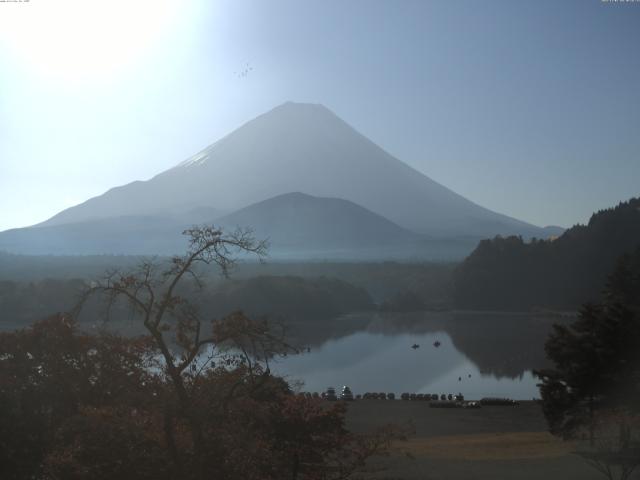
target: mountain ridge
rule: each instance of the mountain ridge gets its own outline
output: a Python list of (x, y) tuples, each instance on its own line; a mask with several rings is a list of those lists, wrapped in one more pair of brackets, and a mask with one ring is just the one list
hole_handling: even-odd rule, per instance
[(535, 308), (563, 310), (577, 309), (584, 303), (597, 301), (610, 274), (621, 257), (640, 249), (640, 196), (593, 213), (586, 225), (575, 225), (553, 240), (539, 240), (527, 242), (518, 237), (498, 237), (481, 241), (473, 252), (459, 265), (454, 276), (456, 304), (459, 308), (486, 310), (523, 310)]
[(215, 224), (232, 229), (236, 227), (250, 226), (257, 238), (267, 238), (275, 249), (282, 251), (286, 249), (313, 251), (329, 250), (352, 251), (368, 248), (394, 247), (398, 249), (412, 247), (424, 240), (421, 236), (402, 228), (389, 220), (348, 200), (324, 197), (316, 197), (299, 192), (289, 192), (251, 205), (216, 220)]
[(312, 196), (298, 192), (289, 192), (251, 205), (230, 214), (201, 222), (188, 222), (172, 217), (150, 216), (125, 216), (90, 219), (67, 224), (36, 226), (0, 232), (0, 250), (23, 254), (92, 255), (110, 254), (125, 255), (172, 255), (182, 253), (187, 247), (187, 239), (180, 233), (196, 223), (212, 224), (228, 231), (249, 227), (257, 239), (270, 241), (269, 258), (281, 260), (361, 260), (371, 261), (424, 259), (449, 260), (463, 257), (471, 251), (479, 239), (435, 239), (409, 231), (381, 216), (347, 200)]
[(323, 105), (287, 102), (247, 122), (186, 160), (146, 181), (137, 181), (113, 188), (101, 195), (63, 211), (38, 225), (53, 225), (91, 218), (124, 215), (177, 215), (186, 210), (203, 207), (212, 207), (223, 213), (230, 213), (251, 204), (291, 191), (300, 191), (315, 196), (349, 200), (391, 220), (404, 228), (424, 234), (443, 236), (459, 235), (492, 236), (498, 234), (521, 234), (527, 236), (541, 236), (545, 233), (538, 227), (489, 210), (468, 200), (394, 157), (349, 125)]

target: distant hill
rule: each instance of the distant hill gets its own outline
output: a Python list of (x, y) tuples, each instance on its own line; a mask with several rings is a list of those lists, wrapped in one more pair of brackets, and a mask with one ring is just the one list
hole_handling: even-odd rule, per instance
[(550, 239), (556, 237), (558, 237), (563, 234), (566, 230), (565, 228), (558, 226), (553, 225), (551, 226), (546, 226), (542, 228), (542, 236), (538, 238), (546, 239)]
[(518, 237), (500, 237), (482, 241), (457, 269), (454, 276), (456, 306), (464, 308), (517, 310), (537, 307), (573, 309), (588, 301), (597, 301), (604, 286), (607, 276), (611, 273), (618, 258), (622, 255), (634, 251), (640, 244), (640, 198), (634, 198), (615, 207), (594, 213), (587, 225), (576, 225), (554, 240), (542, 240), (527, 242)]
[(202, 209), (213, 208), (221, 214), (228, 214), (255, 203), (290, 192), (302, 192), (313, 196), (339, 198), (353, 202), (411, 231), (432, 236), (449, 237), (460, 236), (485, 237), (500, 234), (516, 234), (541, 237), (545, 236), (544, 230), (533, 225), (493, 212), (466, 199), (395, 158), (347, 124), (324, 106), (289, 102), (277, 107), (249, 122), (177, 166), (159, 174), (147, 181), (138, 181), (111, 189), (104, 194), (61, 212), (42, 224), (49, 226), (81, 222), (103, 218), (118, 218), (130, 216), (175, 217)]
[(338, 279), (325, 277), (305, 278), (294, 276), (260, 276), (242, 280), (234, 280), (220, 284), (206, 295), (206, 304), (202, 308), (211, 316), (220, 317), (237, 310), (241, 310), (253, 316), (267, 315), (273, 318), (297, 322), (313, 318), (329, 319), (340, 314), (375, 310), (372, 299), (365, 290)]
[[(429, 259), (446, 260), (460, 258), (469, 253), (476, 243), (477, 239), (434, 239), (408, 231), (383, 217), (347, 200), (315, 197), (300, 193), (287, 193), (249, 206), (220, 218), (209, 218), (205, 223), (221, 226), (228, 231), (241, 227), (252, 227), (256, 239), (269, 239), (269, 258), (281, 260), (312, 260), (322, 259), (345, 260)], [(91, 255), (107, 254), (130, 255), (171, 255), (184, 252), (188, 243), (181, 232), (192, 225), (175, 218), (152, 216), (126, 216), (122, 217), (101, 218), (60, 225), (45, 225), (0, 232), (0, 249), (22, 254)], [(201, 216), (211, 212), (204, 210), (197, 213)]]
[[(188, 282), (182, 286), (181, 295), (196, 301), (203, 317), (218, 318), (240, 309), (253, 316), (268, 316), (275, 320), (285, 320), (293, 323), (304, 322), (311, 319), (329, 319), (345, 313), (372, 311), (375, 307), (367, 291), (339, 279), (326, 277), (270, 276), (264, 275), (250, 278), (208, 283), (202, 296), (194, 283)], [(0, 280), (0, 331), (19, 325), (26, 325), (57, 312), (69, 311), (77, 304), (80, 294), (87, 286), (87, 281), (82, 279), (45, 279), (37, 282), (17, 282)], [(97, 299), (93, 299), (84, 307), (81, 320), (94, 322), (104, 316), (104, 304)], [(131, 313), (125, 305), (117, 305), (110, 313), (112, 322), (130, 323)]]
[(173, 254), (184, 252), (187, 246), (186, 240), (180, 233), (189, 225), (172, 218), (147, 216), (127, 216), (123, 217), (99, 218), (66, 224), (37, 226), (0, 232), (0, 249), (13, 253), (40, 255), (50, 254), (62, 255), (126, 254), (130, 255)]
[(403, 256), (409, 251), (417, 251), (426, 241), (423, 237), (401, 227), (383, 217), (347, 200), (315, 197), (301, 193), (288, 193), (252, 205), (219, 219), (215, 223), (230, 229), (240, 226), (251, 226), (256, 237), (268, 239), (270, 244), (270, 255), (278, 257), (300, 257), (311, 258), (319, 256), (359, 258), (357, 257), (382, 255)]

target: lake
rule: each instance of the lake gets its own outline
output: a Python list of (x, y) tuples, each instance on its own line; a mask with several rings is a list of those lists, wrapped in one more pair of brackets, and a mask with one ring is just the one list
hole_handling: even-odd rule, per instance
[[(549, 366), (544, 353), (544, 343), (554, 323), (565, 323), (574, 319), (570, 316), (548, 316), (523, 313), (474, 312), (419, 312), (406, 314), (394, 313), (353, 314), (327, 320), (309, 319), (289, 323), (288, 339), (306, 353), (272, 360), (270, 365), (273, 372), (282, 375), (297, 388), (303, 391), (320, 392), (331, 386), (339, 389), (344, 385), (350, 386), (354, 394), (369, 392), (419, 393), (454, 394), (461, 393), (468, 399), (496, 396), (525, 400), (539, 397), (536, 378), (532, 374), (532, 370)], [(24, 326), (5, 323), (3, 331)]]
[(535, 316), (529, 314), (426, 312), (407, 314), (375, 314), (351, 315), (325, 322), (319, 327), (316, 322), (301, 322), (292, 326), (292, 330), (309, 348), (302, 354), (279, 359), (272, 365), (272, 370), (284, 376), (291, 382), (302, 382), (301, 391), (324, 391), (329, 385), (339, 389), (343, 385), (349, 385), (355, 394), (368, 392), (421, 393), (461, 393), (468, 399), (496, 396), (525, 400), (540, 397), (532, 369), (548, 366), (544, 354), (544, 342), (554, 322), (562, 322), (562, 318)]

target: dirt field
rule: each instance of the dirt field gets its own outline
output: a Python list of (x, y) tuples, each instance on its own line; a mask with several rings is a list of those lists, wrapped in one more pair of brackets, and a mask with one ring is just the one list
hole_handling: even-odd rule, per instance
[[(546, 430), (546, 424), (539, 406), (533, 402), (524, 402), (514, 407), (485, 407), (476, 410), (466, 409), (445, 409), (429, 408), (428, 402), (362, 400), (350, 405), (348, 417), (349, 427), (356, 431), (365, 432), (386, 423), (405, 424), (410, 423), (415, 431), (408, 441), (397, 443), (391, 456), (372, 463), (369, 476), (375, 478), (415, 480), (419, 479), (450, 480), (500, 479), (553, 480), (596, 480), (605, 478), (571, 452), (577, 448), (575, 444), (562, 441), (550, 435)], [(640, 478), (637, 472), (632, 478)]]

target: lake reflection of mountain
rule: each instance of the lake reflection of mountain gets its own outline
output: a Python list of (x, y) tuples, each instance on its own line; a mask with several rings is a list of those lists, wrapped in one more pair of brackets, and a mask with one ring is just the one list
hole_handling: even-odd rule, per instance
[[(353, 315), (320, 324), (294, 323), (291, 333), (299, 340), (311, 346), (311, 352), (279, 361), (276, 371), (304, 381), (306, 390), (319, 391), (331, 385), (349, 384), (355, 392), (378, 391), (437, 393), (461, 392), (470, 399), (485, 396), (509, 396), (527, 400), (538, 395), (535, 378), (529, 373), (532, 369), (545, 366), (544, 342), (556, 318), (538, 317), (522, 314), (430, 313)], [(436, 341), (441, 343), (439, 347), (433, 346)], [(419, 348), (411, 348), (415, 343)]]

